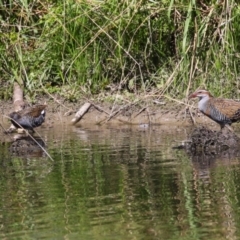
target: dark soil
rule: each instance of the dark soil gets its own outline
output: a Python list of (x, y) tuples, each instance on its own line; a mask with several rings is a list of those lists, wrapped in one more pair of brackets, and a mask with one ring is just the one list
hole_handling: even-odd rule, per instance
[(192, 152), (198, 153), (199, 152), (211, 153), (220, 152), (224, 151), (230, 148), (238, 148), (240, 145), (240, 140), (238, 136), (237, 135), (226, 128), (220, 131), (214, 131), (205, 127), (198, 127), (193, 130), (193, 131), (190, 136), (191, 141), (188, 147), (188, 149)]

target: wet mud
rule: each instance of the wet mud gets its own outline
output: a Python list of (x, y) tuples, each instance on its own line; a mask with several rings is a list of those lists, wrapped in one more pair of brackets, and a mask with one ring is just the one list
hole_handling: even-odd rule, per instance
[(207, 168), (213, 165), (217, 159), (219, 160), (226, 161), (234, 159), (240, 157), (240, 138), (236, 133), (232, 132), (227, 129), (220, 130), (218, 131), (210, 129), (204, 126), (200, 126), (202, 127), (197, 127), (193, 129), (193, 131), (189, 134), (189, 138), (185, 145), (181, 148), (186, 151), (193, 163), (193, 164), (197, 165), (201, 168)]
[[(111, 125), (111, 128), (128, 125), (137, 126), (141, 128), (148, 128), (152, 126), (164, 127), (166, 129), (185, 129), (188, 134), (188, 138), (183, 147), (191, 156), (198, 156), (202, 154), (210, 156), (215, 156), (224, 152), (231, 155), (238, 154), (239, 142), (239, 138), (235, 133), (228, 131), (220, 131), (219, 125), (203, 115), (197, 109), (197, 107), (192, 107), (190, 111), (184, 104), (178, 104), (171, 102), (167, 102), (163, 104), (156, 104), (153, 102), (144, 102), (140, 104), (131, 103), (125, 104), (114, 104), (99, 102), (91, 102), (91, 107), (74, 126), (78, 128), (90, 128), (96, 126), (107, 126)], [(87, 102), (84, 99), (76, 103), (60, 101), (47, 100), (46, 119), (42, 126), (35, 129), (38, 131), (58, 128), (61, 124), (61, 129), (65, 126), (72, 126), (71, 121), (80, 108)], [(12, 102), (8, 102), (2, 102), (0, 109), (2, 118), (0, 120), (2, 128), (1, 136), (2, 142), (6, 142), (15, 143), (10, 148), (11, 153), (19, 155), (26, 154), (42, 154), (39, 146), (35, 146), (32, 140), (28, 138), (24, 138), (20, 140), (13, 139), (11, 136), (4, 134), (4, 130), (10, 127), (10, 122), (7, 117), (13, 110)], [(47, 99), (40, 99), (35, 104), (42, 104)], [(233, 126), (234, 130), (238, 130), (240, 125), (235, 123)], [(202, 127), (197, 126), (202, 125)], [(180, 148), (181, 146), (176, 146)]]
[(195, 151), (196, 152), (202, 151), (206, 152), (219, 151), (225, 150), (231, 148), (236, 148), (240, 146), (240, 140), (238, 136), (233, 132), (232, 132), (225, 128), (223, 130), (217, 131), (209, 129), (206, 127), (202, 126), (194, 129), (190, 136), (191, 141), (188, 148)]

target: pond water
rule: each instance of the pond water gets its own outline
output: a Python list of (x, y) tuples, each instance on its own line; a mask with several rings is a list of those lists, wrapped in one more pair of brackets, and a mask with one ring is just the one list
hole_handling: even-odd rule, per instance
[[(229, 152), (217, 156), (213, 155), (191, 156), (185, 150), (172, 148), (188, 137), (187, 130), (179, 127), (141, 126), (137, 127), (125, 126), (121, 127), (111, 126), (100, 127), (96, 126), (89, 128), (61, 126), (48, 130), (42, 129), (38, 130), (44, 141), (46, 150), (52, 157), (53, 161), (40, 150), (25, 154), (9, 143), (0, 145), (1, 166), (0, 171), (0, 239), (89, 239), (106, 240), (135, 239), (139, 240), (158, 239), (240, 239), (240, 157)], [(27, 145), (27, 150), (32, 146)]]

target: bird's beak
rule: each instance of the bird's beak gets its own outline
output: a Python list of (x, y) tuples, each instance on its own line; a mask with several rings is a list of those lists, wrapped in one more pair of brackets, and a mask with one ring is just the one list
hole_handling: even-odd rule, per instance
[(193, 93), (189, 95), (188, 98), (188, 99), (195, 98), (197, 96), (195, 95), (197, 94)]

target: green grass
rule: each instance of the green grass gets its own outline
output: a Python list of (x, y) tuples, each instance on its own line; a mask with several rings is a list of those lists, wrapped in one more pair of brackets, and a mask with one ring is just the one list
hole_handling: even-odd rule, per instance
[(127, 1), (75, 1), (71, 0), (59, 1), (51, 1), (43, 0), (34, 2), (18, 1), (0, 2), (1, 17), (0, 48), (0, 62), (2, 67), (0, 71), (0, 82), (2, 89), (0, 97), (5, 99), (11, 96), (11, 87), (14, 81), (23, 82), (25, 87), (25, 94), (32, 98), (46, 90), (52, 93), (56, 92), (70, 100), (74, 100), (78, 98), (81, 92), (97, 93), (114, 84), (125, 90), (136, 93), (146, 93), (156, 88), (160, 94), (167, 94), (173, 97), (182, 97), (201, 85), (212, 91), (216, 95), (222, 95), (228, 97), (238, 97), (239, 78), (240, 38), (240, 33), (238, 29), (240, 25), (240, 7), (232, 0), (221, 3), (212, 2), (206, 3), (193, 0), (137, 1), (133, 0)]

